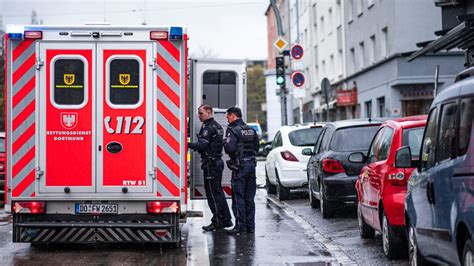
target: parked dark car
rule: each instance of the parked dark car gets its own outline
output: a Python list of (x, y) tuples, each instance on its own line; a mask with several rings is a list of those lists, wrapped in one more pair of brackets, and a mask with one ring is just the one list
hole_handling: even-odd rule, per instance
[[(457, 80), (464, 78), (444, 90), (435, 98), (430, 109), (429, 115), (422, 142), (418, 167), (413, 173), (408, 183), (405, 206), (405, 220), (408, 231), (409, 257), (410, 261), (420, 265), (426, 260), (439, 264), (466, 265), (473, 265), (474, 241), (474, 132), (472, 128), (474, 115), (474, 79), (468, 71), (458, 76)], [(410, 147), (404, 147), (398, 152), (407, 154), (406, 158), (410, 159)], [(410, 165), (413, 161), (402, 164)]]
[(326, 124), (324, 130), (319, 137), (313, 148), (307, 148), (303, 150), (303, 154), (311, 156), (307, 165), (307, 169), (309, 196), (311, 205), (314, 208), (320, 207), (321, 214), (323, 218), (328, 218), (332, 216), (334, 212), (344, 206), (356, 206), (356, 196), (355, 183), (359, 173), (365, 163), (353, 163), (349, 162), (348, 157), (352, 152), (363, 152), (365, 156), (370, 144), (374, 136), (383, 120), (356, 119), (358, 120), (345, 120)]

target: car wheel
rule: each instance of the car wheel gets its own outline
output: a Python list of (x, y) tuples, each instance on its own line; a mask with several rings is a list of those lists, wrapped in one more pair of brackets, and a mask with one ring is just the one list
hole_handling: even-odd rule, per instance
[(415, 266), (420, 265), (424, 265), (426, 262), (422, 255), (421, 254), (418, 249), (414, 228), (407, 223), (409, 227), (408, 230), (408, 246), (409, 264)]
[(470, 265), (468, 266), (474, 265), (474, 259), (473, 255), (474, 251), (474, 248), (470, 239), (469, 239), (465, 242), (463, 250), (462, 265), (466, 265), (464, 266)]
[(393, 226), (389, 224), (385, 211), (383, 211), (382, 218), (382, 239), (383, 249), (384, 253), (388, 259), (396, 259), (404, 257), (404, 251), (406, 250), (403, 237), (400, 232), (396, 230)]
[(360, 207), (361, 209), (360, 204), (358, 204), (357, 211), (358, 222), (360, 235), (362, 239), (364, 239), (373, 238), (375, 234), (375, 230), (366, 223), (364, 219)]
[(309, 180), (308, 185), (308, 191), (310, 204), (312, 208), (318, 208), (319, 206), (319, 202), (315, 197), (313, 193), (312, 186), (311, 187), (311, 183)]
[(270, 183), (267, 172), (265, 169), (266, 185), (267, 194), (275, 194), (276, 192), (276, 186)]
[(327, 201), (327, 199), (325, 198), (323, 186), (321, 181), (320, 183), (320, 209), (321, 215), (323, 219), (331, 218), (333, 213), (333, 209)]
[(279, 178), (278, 172), (276, 172), (276, 177), (277, 181), (276, 192), (278, 199), (281, 201), (289, 199), (290, 195), (290, 189), (283, 186), (280, 181)]

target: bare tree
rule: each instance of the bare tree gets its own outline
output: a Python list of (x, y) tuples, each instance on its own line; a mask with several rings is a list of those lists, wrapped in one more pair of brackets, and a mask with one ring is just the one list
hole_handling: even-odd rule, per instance
[(32, 10), (31, 15), (31, 25), (38, 25), (40, 22), (38, 18), (37, 12), (34, 10)]

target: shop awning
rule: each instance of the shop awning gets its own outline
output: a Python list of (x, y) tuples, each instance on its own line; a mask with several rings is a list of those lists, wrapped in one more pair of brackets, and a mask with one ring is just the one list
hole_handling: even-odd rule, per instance
[(441, 50), (450, 50), (454, 48), (467, 49), (474, 46), (474, 17), (470, 15), (465, 16), (460, 16), (460, 18), (465, 20), (457, 26), (450, 30), (445, 34), (441, 37), (435, 40), (428, 42), (424, 45), (422, 49), (416, 51), (409, 56), (407, 60), (411, 61), (427, 53), (435, 53)]

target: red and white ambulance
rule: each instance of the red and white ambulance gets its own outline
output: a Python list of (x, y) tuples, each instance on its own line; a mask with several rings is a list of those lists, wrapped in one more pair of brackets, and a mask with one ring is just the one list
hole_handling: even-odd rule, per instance
[(37, 26), (8, 26), (5, 40), (6, 72), (6, 110), (7, 168), (8, 190), (13, 218), (13, 241), (38, 243), (145, 242), (161, 242), (180, 243), (179, 219), (185, 217), (187, 200), (186, 138), (187, 96), (187, 28), (170, 26), (119, 26), (97, 25), (75, 26)]

